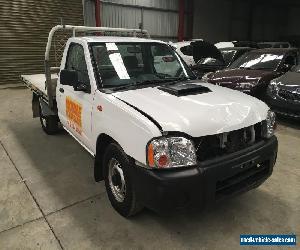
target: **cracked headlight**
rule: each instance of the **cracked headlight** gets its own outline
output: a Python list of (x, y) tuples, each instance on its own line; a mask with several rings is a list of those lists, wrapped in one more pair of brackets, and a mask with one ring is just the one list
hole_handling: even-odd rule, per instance
[(267, 116), (266, 120), (263, 121), (263, 137), (268, 138), (272, 137), (274, 135), (276, 127), (276, 116), (274, 112), (270, 110), (269, 110), (267, 114)]
[(150, 141), (147, 146), (147, 163), (150, 168), (168, 168), (181, 167), (192, 166), (197, 164), (195, 147), (192, 141), (186, 138), (182, 137), (159, 137), (161, 138), (156, 138)]

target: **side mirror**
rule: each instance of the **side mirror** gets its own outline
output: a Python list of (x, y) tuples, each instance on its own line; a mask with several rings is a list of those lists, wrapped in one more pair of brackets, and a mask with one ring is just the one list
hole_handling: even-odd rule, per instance
[(73, 86), (74, 90), (77, 91), (81, 91), (86, 93), (90, 93), (91, 89), (89, 84), (88, 86), (86, 83), (79, 82), (78, 76), (78, 72), (74, 70), (61, 70), (60, 75), (60, 83), (63, 85)]
[(79, 83), (75, 86), (73, 86), (75, 91), (81, 91), (86, 93), (90, 93), (91, 91), (90, 86), (84, 83)]
[(78, 73), (74, 70), (61, 70), (60, 75), (60, 83), (63, 85), (73, 86), (75, 88), (78, 84)]
[(288, 64), (283, 64), (281, 70), (282, 68), (282, 71), (286, 72), (290, 70), (292, 67), (292, 65)]

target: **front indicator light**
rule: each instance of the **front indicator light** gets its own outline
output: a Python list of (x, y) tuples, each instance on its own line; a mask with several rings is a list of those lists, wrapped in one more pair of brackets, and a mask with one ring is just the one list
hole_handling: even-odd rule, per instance
[(148, 159), (148, 164), (150, 167), (154, 167), (155, 163), (154, 162), (154, 156), (153, 145), (151, 144), (149, 144), (147, 157)]

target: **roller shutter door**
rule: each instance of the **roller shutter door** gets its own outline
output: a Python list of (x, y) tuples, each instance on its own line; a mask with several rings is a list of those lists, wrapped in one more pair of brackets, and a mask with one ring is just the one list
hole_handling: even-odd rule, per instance
[(5, 84), (13, 84), (20, 83), (19, 74), (38, 73), (43, 72), (45, 48), (49, 31), (55, 25), (60, 24), (62, 17), (64, 24), (77, 25), (83, 25), (83, 13), (82, 0), (20, 0), (14, 1), (4, 0), (0, 0), (0, 85)]

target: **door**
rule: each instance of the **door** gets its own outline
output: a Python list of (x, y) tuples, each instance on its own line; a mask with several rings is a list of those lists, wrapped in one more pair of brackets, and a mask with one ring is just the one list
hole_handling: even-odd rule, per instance
[[(91, 94), (91, 91), (82, 91), (74, 90), (74, 86), (62, 85), (59, 83), (57, 90), (57, 104), (59, 112), (58, 111), (60, 120), (63, 125), (71, 134), (85, 145), (89, 149), (91, 149), (91, 120), (92, 112), (93, 94)], [(77, 43), (70, 43), (66, 59), (65, 69), (70, 70), (75, 70), (78, 75), (78, 79), (79, 83), (83, 83), (91, 89), (91, 85), (83, 46)]]

